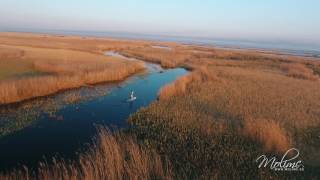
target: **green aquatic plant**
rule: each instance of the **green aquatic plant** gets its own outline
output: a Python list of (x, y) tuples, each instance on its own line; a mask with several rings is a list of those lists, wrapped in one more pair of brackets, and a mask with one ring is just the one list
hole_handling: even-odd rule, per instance
[(58, 111), (69, 105), (76, 104), (94, 99), (106, 95), (107, 93), (105, 86), (99, 86), (95, 87), (82, 88), (78, 90), (74, 90), (66, 92), (53, 96), (39, 98), (21, 103), (16, 105), (9, 106), (5, 106), (0, 109), (0, 138), (14, 133), (32, 125), (37, 123), (41, 115), (45, 115), (50, 119), (62, 120), (63, 117), (55, 115)]

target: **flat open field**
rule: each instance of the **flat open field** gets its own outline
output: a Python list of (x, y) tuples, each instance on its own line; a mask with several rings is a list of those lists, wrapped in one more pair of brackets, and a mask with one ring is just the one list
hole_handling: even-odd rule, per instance
[[(131, 126), (124, 135), (120, 134), (114, 136), (104, 129), (99, 129), (99, 135), (90, 151), (82, 154), (73, 163), (59, 162), (52, 166), (39, 166), (39, 179), (47, 179), (52, 176), (58, 179), (100, 179), (109, 178), (114, 179), (127, 178), (198, 179), (205, 178), (222, 179), (286, 179), (299, 177), (309, 179), (319, 177), (320, 155), (320, 59), (276, 54), (245, 50), (228, 50), (209, 47), (190, 46), (171, 43), (164, 44), (171, 48), (155, 48), (153, 42), (141, 42), (106, 40), (94, 40), (89, 38), (71, 37), (48, 37), (44, 35), (26, 35), (2, 34), (0, 38), (2, 56), (16, 60), (0, 66), (14, 68), (18, 73), (2, 72), (2, 80), (22, 74), (56, 74), (66, 76), (80, 72), (95, 72), (101, 61), (108, 67), (121, 68), (134, 65), (100, 55), (105, 51), (114, 50), (126, 56), (137, 58), (150, 62), (158, 63), (167, 68), (184, 67), (190, 70), (189, 74), (166, 86), (159, 93), (159, 100), (135, 113), (129, 119)], [(257, 157), (264, 155), (281, 158), (290, 148), (298, 148), (304, 168), (303, 172), (281, 172), (265, 168), (258, 168)], [(36, 177), (30, 171), (22, 170), (5, 174), (2, 178)], [(18, 101), (19, 97), (3, 100), (3, 95), (0, 103)], [(126, 76), (140, 68), (139, 66), (121, 76)], [(89, 78), (88, 83), (97, 82), (95, 78)], [(11, 91), (4, 91), (1, 84), (0, 95)], [(122, 79), (117, 77), (106, 80)], [(49, 40), (43, 42), (40, 38)], [(21, 59), (23, 64), (17, 63)], [(22, 47), (21, 42), (25, 42)]]

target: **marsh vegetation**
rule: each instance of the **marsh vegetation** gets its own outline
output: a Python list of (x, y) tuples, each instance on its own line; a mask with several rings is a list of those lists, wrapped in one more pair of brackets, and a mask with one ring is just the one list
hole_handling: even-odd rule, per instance
[[(131, 126), (119, 140), (119, 135), (112, 136), (109, 131), (104, 129), (99, 129), (99, 137), (89, 152), (83, 152), (75, 162), (66, 162), (60, 161), (53, 165), (40, 167), (37, 176), (26, 170), (19, 170), (5, 174), (2, 178), (32, 177), (39, 176), (41, 180), (50, 177), (65, 178), (102, 179), (106, 178), (113, 179), (158, 178), (171, 179), (205, 179), (209, 178), (218, 179), (263, 179), (267, 177), (271, 179), (287, 179), (292, 177), (311, 178), (319, 178), (320, 158), (320, 98), (319, 61), (315, 58), (300, 57), (245, 50), (230, 50), (173, 44), (166, 44), (171, 50), (156, 48), (138, 41), (136, 45), (119, 45), (115, 50), (126, 56), (160, 64), (165, 68), (184, 67), (192, 71), (189, 74), (166, 86), (159, 93), (159, 100), (133, 114), (128, 121)], [(264, 168), (259, 169), (255, 159), (262, 154), (281, 157), (285, 151), (293, 147), (300, 149), (300, 157), (304, 162), (305, 172), (279, 172)], [(59, 64), (49, 73), (71, 73), (72, 70), (63, 71)]]
[(182, 66), (188, 66), (194, 69), (192, 73), (163, 88), (159, 94), (159, 101), (133, 115), (129, 121), (133, 126), (132, 130), (148, 147), (157, 149), (159, 153), (168, 155), (179, 179), (211, 177), (233, 179), (241, 177), (253, 179), (266, 177), (281, 178), (290, 178), (290, 173), (274, 172), (267, 169), (257, 169), (257, 164), (253, 161), (261, 154), (274, 154), (280, 156), (289, 149), (293, 147), (300, 149), (305, 168), (305, 173), (291, 173), (293, 176), (300, 175), (300, 177), (317, 177), (319, 165), (318, 153), (320, 145), (319, 135), (314, 130), (320, 128), (320, 94), (318, 90), (320, 88), (319, 75), (306, 65), (313, 67), (319, 67), (319, 61), (304, 61), (298, 58), (259, 54), (255, 52), (228, 52), (216, 50), (209, 50), (210, 54), (198, 54), (188, 55), (175, 62)]
[(84, 50), (74, 50), (68, 48), (68, 44), (74, 43), (71, 38), (62, 45), (54, 43), (50, 44), (50, 40), (55, 38), (48, 38), (48, 43), (43, 44), (39, 36), (34, 37), (27, 40), (28, 36), (16, 36), (11, 38), (10, 34), (1, 34), (0, 37), (0, 69), (0, 81), (0, 104), (5, 104), (17, 102), (36, 97), (49, 95), (62, 90), (80, 87), (103, 82), (117, 81), (121, 80), (138, 71), (144, 69), (143, 63), (139, 62), (129, 62), (119, 58), (107, 57), (102, 53), (95, 52), (91, 52), (90, 49)]

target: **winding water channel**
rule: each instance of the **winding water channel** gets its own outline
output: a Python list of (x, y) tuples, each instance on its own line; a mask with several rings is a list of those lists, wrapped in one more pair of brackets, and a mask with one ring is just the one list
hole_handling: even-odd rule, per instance
[[(154, 64), (146, 63), (147, 67), (145, 71), (134, 75), (122, 82), (102, 84), (91, 87), (83, 87), (78, 89), (65, 91), (48, 97), (38, 98), (14, 105), (0, 107), (0, 127), (4, 133), (0, 137), (0, 171), (8, 170), (22, 164), (33, 167), (41, 160), (45, 159), (50, 159), (55, 156), (71, 159), (75, 157), (78, 151), (87, 147), (86, 144), (90, 143), (96, 132), (96, 126), (102, 124), (110, 127), (119, 128), (127, 128), (127, 119), (131, 114), (148, 105), (157, 99), (157, 95), (160, 89), (165, 85), (172, 82), (181, 76), (187, 73), (186, 69), (180, 68), (165, 70), (158, 65)], [(134, 91), (138, 99), (133, 102), (127, 102), (128, 96), (131, 91)], [(121, 58), (126, 58), (122, 55), (112, 52), (107, 52), (106, 55)]]

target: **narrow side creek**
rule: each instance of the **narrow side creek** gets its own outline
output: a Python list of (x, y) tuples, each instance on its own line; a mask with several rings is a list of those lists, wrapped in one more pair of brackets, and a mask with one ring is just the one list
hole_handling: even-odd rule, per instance
[[(148, 105), (157, 99), (157, 95), (161, 87), (172, 82), (187, 73), (186, 69), (180, 68), (165, 70), (158, 65), (146, 63), (147, 69), (143, 72), (134, 75), (123, 82), (102, 84), (90, 87), (84, 87), (79, 89), (71, 90), (47, 97), (39, 98), (14, 105), (0, 107), (0, 172), (9, 170), (23, 164), (32, 168), (36, 166), (39, 161), (45, 158), (49, 160), (56, 156), (68, 159), (72, 159), (76, 157), (78, 151), (85, 148), (86, 144), (90, 143), (96, 132), (96, 125), (105, 125), (114, 128), (127, 128), (127, 119), (131, 114)], [(115, 52), (106, 52), (106, 56), (115, 56), (119, 58), (125, 58), (129, 60), (135, 60), (123, 56)], [(128, 102), (127, 100), (131, 91), (135, 91), (136, 100), (132, 102)]]

